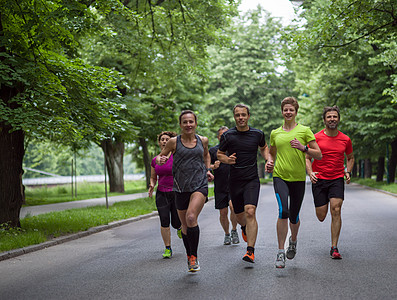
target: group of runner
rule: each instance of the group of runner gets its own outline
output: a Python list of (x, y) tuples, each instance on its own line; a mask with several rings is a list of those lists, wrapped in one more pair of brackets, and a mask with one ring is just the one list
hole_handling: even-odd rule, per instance
[[(249, 126), (250, 108), (243, 104), (238, 104), (232, 109), (236, 126), (230, 129), (224, 126), (218, 130), (219, 144), (208, 151), (208, 138), (196, 134), (197, 117), (193, 111), (185, 110), (179, 115), (180, 135), (169, 132), (162, 132), (159, 136), (160, 154), (153, 159), (149, 195), (151, 196), (158, 177), (159, 183), (156, 194), (156, 204), (160, 215), (161, 232), (166, 249), (163, 256), (167, 258), (172, 256), (169, 231), (170, 217), (173, 228), (179, 229), (186, 251), (189, 272), (195, 272), (200, 270), (197, 252), (200, 232), (197, 220), (208, 195), (208, 182), (214, 181), (215, 207), (220, 213), (220, 223), (225, 233), (224, 245), (240, 243), (236, 228), (238, 223), (241, 227), (242, 238), (247, 244), (246, 252), (242, 259), (250, 264), (255, 262), (254, 256), (258, 227), (256, 216), (260, 187), (257, 164), (258, 148), (261, 155), (266, 161), (265, 171), (273, 174), (273, 185), (279, 209), (277, 224), (278, 251), (275, 264), (276, 268), (284, 268), (286, 258), (293, 259), (297, 251), (297, 240), (300, 223), (299, 214), (305, 191), (306, 171), (311, 181), (317, 218), (321, 221), (325, 220), (330, 202), (331, 218), (331, 258), (341, 259), (337, 246), (341, 227), (341, 208), (344, 197), (344, 176), (349, 184), (354, 161), (351, 139), (337, 129), (340, 119), (339, 107), (324, 107), (323, 117), (325, 128), (314, 135), (309, 127), (296, 123), (295, 119), (300, 105), (294, 97), (286, 97), (281, 103), (281, 110), (284, 121), (283, 125), (271, 132), (269, 148), (266, 143), (263, 131)], [(284, 249), (289, 226), (291, 233), (287, 250)], [(233, 230), (229, 231), (228, 206), (231, 212), (230, 217)], [(166, 189), (160, 184), (166, 182), (162, 176), (168, 176)], [(345, 154), (347, 158), (346, 170), (344, 164)], [(171, 204), (173, 196), (175, 205)]]

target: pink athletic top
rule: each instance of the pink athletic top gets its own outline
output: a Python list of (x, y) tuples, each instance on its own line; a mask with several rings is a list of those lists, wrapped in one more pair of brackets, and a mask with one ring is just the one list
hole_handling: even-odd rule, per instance
[(173, 179), (172, 172), (173, 160), (173, 156), (172, 153), (170, 157), (164, 165), (157, 165), (155, 161), (156, 157), (152, 159), (151, 165), (155, 170), (155, 172), (158, 177), (158, 185), (157, 189), (162, 192), (171, 192), (173, 187)]

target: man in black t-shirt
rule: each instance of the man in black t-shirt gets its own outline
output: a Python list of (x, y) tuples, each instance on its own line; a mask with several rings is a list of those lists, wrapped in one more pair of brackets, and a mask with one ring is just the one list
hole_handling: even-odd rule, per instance
[(262, 157), (266, 159), (268, 154), (268, 149), (265, 140), (264, 133), (260, 130), (248, 126), (248, 122), (250, 115), (248, 106), (241, 104), (237, 104), (233, 110), (236, 127), (230, 129), (221, 136), (219, 148), (217, 155), (219, 160), (223, 163), (230, 165), (230, 171), (229, 184), (230, 194), (237, 220), (241, 226), (243, 239), (247, 242), (247, 253), (243, 256), (243, 260), (252, 263), (254, 262), (254, 248), (256, 241), (258, 226), (256, 218), (256, 209), (259, 197), (260, 186), (257, 165), (257, 152), (259, 147)]
[[(237, 222), (236, 218), (230, 198), (229, 191), (229, 174), (230, 166), (222, 163), (218, 160), (217, 156), (217, 152), (219, 148), (219, 144), (209, 149), (211, 159), (211, 163), (210, 167), (213, 171), (214, 175), (214, 183), (215, 205), (215, 209), (218, 209), (220, 214), (219, 220), (222, 227), (225, 233), (224, 241), (224, 245), (230, 245), (231, 243), (235, 244), (239, 243), (239, 239), (238, 234), (236, 230)], [(228, 127), (222, 126), (218, 131), (217, 137), (219, 141), (221, 136), (221, 135), (228, 130)], [(229, 231), (228, 206), (230, 206), (230, 220), (232, 224), (232, 228), (231, 233)]]

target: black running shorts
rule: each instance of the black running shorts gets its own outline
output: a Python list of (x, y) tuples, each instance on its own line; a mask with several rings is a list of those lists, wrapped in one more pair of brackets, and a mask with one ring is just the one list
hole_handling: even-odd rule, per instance
[[(179, 210), (187, 210), (187, 209), (189, 205), (191, 196), (194, 192), (181, 192), (183, 193), (175, 192), (176, 196), (176, 208)], [(208, 194), (208, 186), (200, 188), (199, 189), (195, 191), (195, 192), (199, 192), (202, 194), (207, 198)]]
[(332, 180), (320, 179), (314, 184), (312, 184), (312, 190), (314, 201), (315, 207), (323, 206), (328, 204), (330, 198), (337, 198), (344, 199), (344, 178), (342, 177)]
[(229, 205), (230, 196), (229, 193), (225, 192), (217, 192), (219, 193), (215, 193), (215, 209), (220, 209), (227, 208)]
[(229, 181), (229, 187), (230, 195), (235, 213), (238, 214), (244, 212), (244, 205), (252, 205), (257, 206), (258, 202), (260, 189), (260, 185), (259, 178), (254, 178), (253, 180), (245, 181)]

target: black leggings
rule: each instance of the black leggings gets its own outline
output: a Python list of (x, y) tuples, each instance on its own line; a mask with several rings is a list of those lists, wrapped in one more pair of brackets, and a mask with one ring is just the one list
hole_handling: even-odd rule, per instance
[[(277, 177), (273, 177), (274, 188), (279, 208), (279, 219), (289, 219), (292, 224), (297, 224), (299, 220), (299, 214), (301, 206), (303, 201), (305, 190), (305, 181), (299, 181), (291, 182), (285, 181)], [(288, 195), (290, 199), (288, 206)]]
[(178, 229), (182, 226), (179, 218), (177, 212), (175, 204), (175, 192), (164, 192), (157, 190), (156, 195), (156, 204), (160, 219), (161, 227), (169, 227), (171, 222), (172, 228)]

